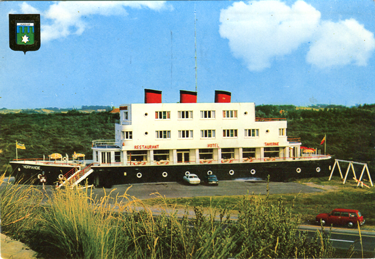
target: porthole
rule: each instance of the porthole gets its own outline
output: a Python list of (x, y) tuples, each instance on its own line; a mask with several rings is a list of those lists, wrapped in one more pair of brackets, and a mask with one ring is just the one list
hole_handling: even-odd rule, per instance
[(148, 132), (143, 133), (146, 135), (148, 135)]
[(229, 173), (229, 175), (234, 175), (234, 170), (230, 170)]
[(317, 171), (319, 173), (321, 170), (320, 166), (319, 168), (318, 166), (316, 169), (316, 173)]
[(145, 113), (144, 116), (148, 116), (148, 113)]
[(213, 173), (210, 169), (208, 172), (207, 170), (207, 175), (212, 175)]
[(253, 175), (257, 172), (256, 171), (255, 169), (251, 169), (250, 173)]
[(167, 172), (163, 172), (162, 175), (164, 178), (168, 176), (168, 173)]
[(247, 115), (247, 112), (245, 110), (244, 115)]
[(142, 177), (142, 173), (138, 172), (136, 176), (138, 177), (136, 178), (141, 178)]
[(185, 173), (186, 176), (189, 176), (190, 174), (189, 170), (188, 172), (187, 170)]
[(301, 171), (301, 168), (297, 168), (296, 171), (297, 173), (301, 173), (302, 169)]

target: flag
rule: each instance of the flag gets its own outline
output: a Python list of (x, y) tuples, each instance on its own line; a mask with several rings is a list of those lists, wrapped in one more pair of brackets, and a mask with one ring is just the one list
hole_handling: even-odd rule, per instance
[(325, 141), (326, 140), (326, 136), (325, 135), (320, 144), (321, 146)]
[(16, 148), (19, 149), (26, 149), (25, 145), (24, 144), (16, 143)]

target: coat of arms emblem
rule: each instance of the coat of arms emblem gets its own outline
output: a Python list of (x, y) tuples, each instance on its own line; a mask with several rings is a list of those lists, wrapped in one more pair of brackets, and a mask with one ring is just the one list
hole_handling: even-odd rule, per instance
[(34, 51), (40, 48), (40, 14), (9, 14), (9, 36), (10, 36), (9, 40), (11, 49), (17, 51), (23, 51), (26, 55), (26, 51)]

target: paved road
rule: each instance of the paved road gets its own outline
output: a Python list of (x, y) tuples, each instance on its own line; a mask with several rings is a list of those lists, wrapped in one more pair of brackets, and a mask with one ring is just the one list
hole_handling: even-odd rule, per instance
[[(341, 250), (344, 256), (348, 250), (352, 245), (357, 252), (354, 257), (362, 257), (361, 251), (363, 247), (364, 257), (367, 258), (375, 258), (375, 231), (370, 231), (362, 230), (360, 237), (358, 229), (350, 229), (343, 227), (333, 227), (331, 234), (331, 240), (335, 248)], [(313, 237), (317, 229), (321, 230), (320, 226), (305, 225), (301, 225), (299, 229), (302, 231), (306, 231), (310, 237)], [(325, 232), (329, 231), (329, 227), (325, 227)], [(360, 241), (360, 240), (362, 237), (362, 247)]]
[[(127, 194), (135, 197), (139, 199), (147, 199), (155, 197), (154, 193), (158, 193), (162, 196), (169, 198), (189, 197), (212, 196), (238, 195), (255, 194), (267, 194), (267, 183), (258, 181), (247, 181), (220, 181), (219, 186), (207, 186), (202, 184), (197, 186), (191, 185), (187, 185), (183, 183), (170, 182), (166, 183), (152, 183), (115, 185), (110, 189), (105, 189), (106, 193), (114, 189), (113, 194), (123, 194), (129, 188)], [(322, 192), (323, 190), (292, 182), (269, 182), (269, 190), (270, 194), (299, 193), (299, 192), (303, 193)], [(94, 193), (100, 197), (100, 196), (104, 195), (104, 190), (99, 188), (94, 190)]]

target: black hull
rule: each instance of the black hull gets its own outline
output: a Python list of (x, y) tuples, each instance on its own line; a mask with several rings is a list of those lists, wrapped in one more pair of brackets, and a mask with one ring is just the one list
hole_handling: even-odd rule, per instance
[[(269, 174), (271, 181), (286, 181), (294, 179), (324, 176), (329, 176), (331, 167), (333, 163), (332, 159), (322, 159), (318, 160), (302, 160), (282, 161), (266, 162), (234, 163), (210, 164), (195, 164), (138, 166), (93, 166), (93, 173), (88, 176), (88, 183), (97, 186), (109, 187), (116, 184), (142, 183), (151, 182), (176, 182), (181, 181), (186, 172), (197, 174), (199, 178), (203, 179), (203, 176), (211, 173), (217, 175), (219, 180), (234, 180), (244, 178), (249, 178), (266, 180)], [(46, 176), (46, 184), (56, 184), (59, 175), (68, 172), (73, 166), (60, 167), (51, 165), (38, 165), (39, 169), (32, 165), (28, 168), (21, 164), (11, 162), (17, 180), (20, 179), (29, 181), (33, 181), (37, 184), (41, 184), (37, 175), (44, 171)]]

